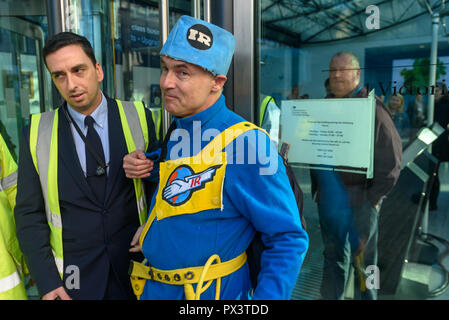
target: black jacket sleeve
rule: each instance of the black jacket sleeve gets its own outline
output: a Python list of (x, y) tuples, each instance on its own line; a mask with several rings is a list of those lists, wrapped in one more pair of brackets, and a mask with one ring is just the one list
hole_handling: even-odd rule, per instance
[(36, 284), (40, 294), (43, 295), (63, 285), (63, 284), (56, 266), (50, 243), (50, 228), (47, 221), (43, 196), (39, 178), (34, 166), (31, 155), (29, 145), (29, 129), (27, 126), (23, 131), (20, 148), (18, 167), (18, 179), (16, 205), (14, 212), (15, 218), (17, 235), (21, 249), (25, 257), (32, 278)]

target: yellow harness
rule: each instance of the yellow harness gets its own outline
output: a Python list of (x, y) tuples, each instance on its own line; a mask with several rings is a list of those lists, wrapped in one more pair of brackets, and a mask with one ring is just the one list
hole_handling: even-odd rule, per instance
[[(223, 150), (227, 145), (244, 132), (254, 129), (261, 129), (251, 123), (247, 122), (241, 122), (223, 131), (204, 147), (199, 154), (193, 157), (176, 159), (160, 163), (160, 181), (155, 204), (139, 240), (141, 247), (154, 219), (160, 220), (179, 215), (192, 214), (207, 210), (216, 209), (222, 210), (222, 200), (224, 180), (227, 163), (226, 154)], [(221, 278), (234, 272), (243, 266), (247, 260), (246, 251), (235, 258), (222, 263), (218, 254), (212, 255), (203, 266), (199, 266), (173, 270), (161, 270), (149, 265), (132, 261), (129, 272), (134, 293), (139, 300), (144, 289), (145, 283), (148, 280), (174, 285), (184, 285), (184, 291), (187, 300), (199, 300), (202, 293), (209, 288), (213, 281), (217, 280), (215, 299), (219, 300), (220, 296)], [(177, 203), (175, 197), (167, 199), (167, 188), (173, 180), (177, 169), (185, 166), (199, 177), (204, 172), (203, 176), (212, 177), (199, 188), (189, 195), (188, 201)], [(201, 182), (197, 178), (192, 179), (191, 186)], [(197, 284), (196, 292), (192, 287)], [(203, 281), (207, 282), (203, 288)]]

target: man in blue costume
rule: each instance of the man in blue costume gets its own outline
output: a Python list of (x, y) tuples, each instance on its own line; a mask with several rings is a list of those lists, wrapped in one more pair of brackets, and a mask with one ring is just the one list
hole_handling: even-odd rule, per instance
[[(134, 263), (132, 271), (133, 286), (139, 299), (289, 299), (308, 247), (308, 236), (301, 226), (297, 205), (282, 161), (267, 134), (228, 109), (222, 91), (235, 46), (233, 35), (217, 26), (183, 15), (174, 27), (161, 51), (161, 76), (160, 81), (165, 107), (173, 116), (172, 130), (169, 130), (166, 151), (154, 163), (141, 152), (131, 153), (124, 158), (124, 169), (129, 178), (159, 179), (158, 190), (151, 202), (149, 219), (145, 227), (138, 230), (131, 245), (131, 251), (141, 250), (149, 263), (144, 266)], [(255, 289), (251, 283), (246, 251), (257, 232), (260, 232), (265, 248), (261, 257), (261, 266)]]

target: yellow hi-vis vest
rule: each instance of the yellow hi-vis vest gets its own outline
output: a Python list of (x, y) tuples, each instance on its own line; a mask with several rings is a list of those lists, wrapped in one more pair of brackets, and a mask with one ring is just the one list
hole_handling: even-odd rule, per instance
[(152, 115), (152, 119), (155, 127), (155, 131), (157, 140), (159, 140), (161, 135), (162, 116), (162, 108), (150, 108), (151, 113)]
[[(57, 267), (61, 277), (63, 276), (63, 265), (62, 221), (59, 204), (58, 185), (58, 129), (59, 109), (39, 114), (32, 115), (30, 126), (30, 148), (32, 159), (40, 180), (45, 206), (46, 215), (50, 230), (50, 243)], [(130, 153), (136, 150), (146, 151), (149, 141), (148, 126), (146, 121), (145, 110), (142, 102), (131, 102), (116, 100), (118, 107), (122, 126), (128, 152)], [(140, 179), (133, 179), (140, 224), (144, 224), (147, 217), (147, 207), (145, 195), (144, 186)]]
[(259, 111), (259, 121), (257, 125), (259, 126), (263, 126), (262, 125), (269, 102), (273, 99), (271, 96), (266, 96), (262, 102)]
[(25, 300), (27, 297), (22, 273), (26, 268), (23, 255), (20, 250), (17, 238), (13, 212), (17, 190), (17, 166), (10, 153), (2, 136), (0, 134), (0, 300)]

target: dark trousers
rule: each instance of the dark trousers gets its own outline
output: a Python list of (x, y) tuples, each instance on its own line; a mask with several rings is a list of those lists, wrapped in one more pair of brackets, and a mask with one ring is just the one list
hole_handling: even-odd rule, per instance
[[(345, 290), (351, 268), (351, 263), (356, 272), (355, 276), (354, 299), (377, 300), (377, 290), (366, 287), (366, 279), (369, 275), (366, 271), (366, 266), (377, 266), (378, 215), (378, 210), (372, 207), (370, 202), (366, 201), (360, 206), (352, 207), (352, 216), (346, 214), (344, 219), (340, 221), (346, 226), (342, 228), (337, 219), (329, 217), (328, 213), (323, 206), (318, 206), (321, 230), (324, 246), (324, 257), (323, 274), (321, 286), (321, 294), (323, 299), (332, 300), (344, 299)], [(356, 264), (352, 253), (356, 251), (354, 237), (357, 237), (363, 245), (362, 256), (362, 265)], [(342, 221), (349, 218), (353, 221)]]
[(115, 275), (112, 269), (112, 267), (110, 267), (108, 280), (108, 284), (105, 293), (104, 300), (135, 300), (136, 298), (133, 293), (131, 288), (130, 285), (125, 288), (123, 288), (123, 287)]

